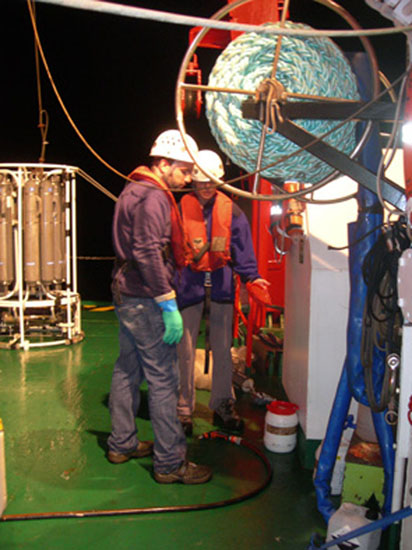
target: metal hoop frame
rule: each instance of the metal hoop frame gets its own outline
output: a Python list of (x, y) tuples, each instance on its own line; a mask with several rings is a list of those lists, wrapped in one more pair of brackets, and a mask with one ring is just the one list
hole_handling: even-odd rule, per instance
[[(187, 68), (200, 42), (209, 29), (204, 27), (198, 34), (189, 47), (184, 57), (178, 74), (175, 92), (175, 109), (177, 125), (187, 149), (194, 162), (214, 183), (233, 194), (254, 200), (270, 201), (287, 199), (301, 196), (310, 193), (323, 186), (336, 177), (339, 172), (335, 171), (321, 181), (307, 189), (292, 193), (274, 194), (268, 195), (242, 190), (226, 183), (209, 172), (197, 163), (196, 159), (189, 149), (185, 136), (186, 131), (180, 97), (184, 86), (184, 80)], [(379, 71), (375, 52), (368, 38), (361, 36), (359, 38), (369, 59), (373, 75), (372, 90), (372, 99), (376, 99), (379, 92)], [(343, 8), (331, 0), (314, 0), (318, 3), (327, 7), (339, 15), (354, 29), (361, 28), (355, 19)], [(239, 0), (223, 7), (210, 18), (220, 20), (231, 11), (254, 0)], [(369, 121), (366, 126), (358, 143), (349, 158), (353, 159), (358, 155), (366, 143), (372, 128), (372, 121)], [(202, 91), (207, 91), (209, 86), (201, 86)], [(228, 88), (227, 92), (238, 93), (235, 89), (231, 92)], [(258, 166), (257, 173), (262, 169)]]

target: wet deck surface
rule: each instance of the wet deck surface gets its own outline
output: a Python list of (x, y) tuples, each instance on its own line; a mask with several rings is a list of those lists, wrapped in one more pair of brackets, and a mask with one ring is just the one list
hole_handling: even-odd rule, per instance
[[(194, 460), (211, 465), (215, 475), (209, 484), (199, 486), (159, 485), (152, 478), (151, 458), (133, 460), (121, 465), (110, 464), (105, 458), (106, 440), (111, 426), (107, 403), (113, 365), (117, 355), (117, 322), (113, 311), (83, 311), (84, 341), (74, 346), (32, 349), (28, 351), (0, 350), (0, 417), (4, 421), (8, 502), (4, 515), (7, 521), (0, 522), (0, 550), (31, 549), (125, 549), (137, 548), (162, 549), (203, 548), (294, 550), (306, 548), (314, 531), (325, 535), (325, 525), (317, 509), (311, 471), (301, 469), (297, 453), (275, 454), (263, 449), (265, 407), (253, 403), (249, 394), (239, 395), (238, 408), (246, 422), (245, 439), (265, 454), (273, 470), (273, 477), (268, 487), (250, 499), (222, 507), (192, 511), (148, 511), (144, 509), (195, 505), (207, 506), (232, 500), (259, 489), (267, 474), (264, 463), (252, 450), (220, 440), (199, 440), (197, 436), (214, 429), (211, 412), (207, 406), (209, 395), (208, 391), (198, 391), (194, 435), (189, 442), (189, 453)], [(261, 374), (256, 380), (257, 389), (281, 398), (281, 387), (276, 379)], [(144, 398), (137, 422), (142, 439), (153, 438)], [(59, 512), (68, 517), (79, 511), (77, 517), (43, 519), (44, 515), (52, 515)], [(139, 514), (117, 515), (126, 509), (140, 509)], [(84, 511), (95, 511), (97, 517), (81, 517)]]

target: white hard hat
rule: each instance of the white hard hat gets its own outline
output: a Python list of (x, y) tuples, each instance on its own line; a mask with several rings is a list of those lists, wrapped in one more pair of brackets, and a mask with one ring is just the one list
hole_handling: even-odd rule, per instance
[(200, 168), (197, 165), (194, 165), (192, 172), (192, 178), (194, 181), (205, 182), (210, 181), (210, 177), (209, 177), (199, 169), (202, 168), (204, 169), (217, 179), (224, 177), (224, 168), (223, 163), (221, 159), (218, 154), (211, 150), (201, 150), (196, 156), (196, 162), (199, 164)]
[[(158, 136), (153, 145), (150, 152), (150, 156), (170, 159), (184, 162), (193, 163), (193, 160), (187, 150), (180, 133), (178, 130), (166, 130)], [(189, 148), (193, 155), (198, 154), (198, 147), (194, 139), (186, 133), (185, 138)]]

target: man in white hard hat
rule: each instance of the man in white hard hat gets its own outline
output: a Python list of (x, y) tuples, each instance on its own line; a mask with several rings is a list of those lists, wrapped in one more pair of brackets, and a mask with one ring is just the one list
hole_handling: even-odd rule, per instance
[[(114, 367), (109, 401), (112, 429), (108, 441), (108, 461), (117, 464), (153, 454), (154, 477), (157, 482), (194, 484), (207, 482), (213, 476), (209, 467), (188, 462), (186, 458), (186, 439), (177, 416), (178, 372), (176, 361), (176, 345), (182, 337), (183, 325), (177, 306), (173, 280), (176, 265), (181, 267), (186, 263), (184, 235), (180, 214), (171, 190), (180, 189), (190, 182), (193, 162), (179, 131), (169, 130), (159, 134), (150, 151), (151, 167), (140, 166), (132, 172), (116, 204), (113, 223), (113, 243), (116, 256), (112, 285), (115, 307), (120, 326), (119, 337), (120, 353)], [(140, 386), (145, 378), (148, 385), (149, 410), (154, 434), (154, 442), (140, 440), (136, 426), (136, 418), (140, 401)], [(197, 144), (186, 134), (185, 140), (193, 155), (197, 152)]]
[(180, 203), (181, 214), (191, 249), (190, 263), (179, 275), (177, 282), (177, 296), (184, 323), (183, 337), (178, 346), (178, 361), (180, 373), (180, 389), (178, 407), (178, 414), (186, 435), (192, 435), (193, 423), (192, 418), (195, 406), (195, 394), (194, 377), (196, 344), (202, 317), (206, 313), (206, 333), (210, 332), (210, 344), (213, 360), (212, 388), (209, 406), (214, 412), (214, 424), (230, 432), (243, 432), (244, 423), (235, 409), (234, 391), (232, 385), (232, 364), (231, 351), (233, 336), (234, 273), (238, 274), (242, 282), (255, 284), (267, 289), (269, 283), (259, 276), (248, 220), (240, 208), (226, 195), (216, 189), (216, 185), (202, 168), (219, 181), (224, 175), (224, 168), (221, 159), (214, 151), (202, 150), (197, 155), (198, 166), (194, 166), (192, 174), (194, 192), (184, 196)]

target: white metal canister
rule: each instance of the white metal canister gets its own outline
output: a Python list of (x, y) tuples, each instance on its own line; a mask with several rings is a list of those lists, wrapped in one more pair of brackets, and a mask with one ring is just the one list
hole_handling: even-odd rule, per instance
[(270, 451), (280, 453), (287, 453), (293, 451), (296, 445), (298, 428), (298, 418), (296, 412), (299, 407), (295, 404), (289, 402), (279, 401), (275, 400), (268, 404), (265, 419), (264, 445)]

